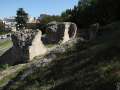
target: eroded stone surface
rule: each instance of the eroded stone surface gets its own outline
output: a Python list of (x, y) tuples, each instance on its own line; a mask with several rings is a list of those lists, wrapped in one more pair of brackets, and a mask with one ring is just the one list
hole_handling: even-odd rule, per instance
[(63, 39), (62, 43), (64, 43), (69, 40), (70, 40), (70, 37), (68, 31), (69, 33), (69, 29), (70, 25), (71, 24), (67, 23), (65, 25), (64, 36), (63, 34)]
[(14, 64), (27, 62), (31, 60), (36, 56), (45, 54), (47, 51), (47, 50), (43, 44), (41, 40), (41, 36), (42, 34), (40, 30), (31, 30), (25, 29), (27, 30), (21, 30), (13, 33), (12, 35), (13, 47), (10, 49), (0, 57), (0, 64)]
[(47, 49), (46, 48), (42, 42), (41, 40), (42, 32), (40, 31), (39, 30), (32, 42), (31, 46), (29, 46), (29, 54), (30, 60), (31, 60), (36, 56), (42, 55), (46, 53), (47, 53)]

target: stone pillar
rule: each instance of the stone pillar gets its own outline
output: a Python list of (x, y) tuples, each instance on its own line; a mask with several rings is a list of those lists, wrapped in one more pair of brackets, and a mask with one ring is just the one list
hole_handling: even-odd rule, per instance
[(35, 56), (37, 56), (42, 55), (46, 53), (47, 53), (47, 49), (46, 48), (43, 44), (41, 40), (42, 33), (43, 32), (39, 31), (38, 32), (34, 38), (32, 42), (31, 46), (29, 46), (29, 56), (31, 61)]
[(65, 26), (64, 34), (62, 43), (64, 43), (69, 40), (70, 40), (69, 33), (68, 33), (70, 25), (69, 23), (66, 23)]
[(96, 39), (99, 28), (99, 23), (94, 23), (96, 24), (92, 24), (90, 27), (89, 36), (89, 40), (95, 40)]

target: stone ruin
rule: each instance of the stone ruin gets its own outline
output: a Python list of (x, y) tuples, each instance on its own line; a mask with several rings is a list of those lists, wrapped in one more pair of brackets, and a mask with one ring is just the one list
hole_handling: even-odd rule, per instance
[(47, 50), (46, 48), (43, 44), (41, 40), (41, 38), (42, 32), (39, 30), (30, 30), (26, 29), (26, 30), (17, 31), (12, 34), (11, 39), (12, 37), (13, 47), (10, 49), (4, 54), (0, 57), (0, 65), (1, 63), (4, 64), (8, 63), (11, 64), (22, 63), (27, 62), (31, 60), (36, 56), (45, 54), (46, 52), (47, 54)]
[(97, 34), (99, 30), (100, 26), (99, 23), (94, 23), (96, 24), (92, 24), (90, 27), (89, 34), (89, 40), (95, 40), (97, 36)]
[(46, 35), (42, 35), (42, 34), (41, 30), (35, 30), (27, 29), (16, 31), (12, 34), (11, 39), (12, 37), (13, 47), (11, 48), (5, 53), (0, 57), (0, 64), (11, 64), (24, 63), (30, 61), (35, 57), (41, 55), (43, 55), (47, 53), (47, 48), (44, 46), (47, 44), (64, 43), (72, 38), (75, 38), (77, 29), (77, 27), (74, 23), (68, 22), (58, 23), (60, 22), (55, 22), (55, 24), (51, 23), (49, 23), (47, 29), (47, 33)]
[(43, 44), (41, 40), (42, 32), (39, 30), (32, 30), (28, 29), (30, 30), (26, 30), (15, 32), (12, 36), (13, 46), (16, 50), (14, 51), (20, 50), (21, 59), (24, 59), (24, 61), (31, 60), (36, 56), (44, 54), (48, 51), (47, 50)]
[(47, 34), (42, 37), (42, 40), (44, 44), (51, 44), (64, 43), (69, 40), (73, 38), (75, 38), (77, 30), (77, 27), (75, 23), (69, 22), (51, 22), (47, 24), (47, 29), (46, 27)]
[(80, 37), (84, 38), (83, 39), (83, 40), (92, 41), (96, 40), (97, 37), (98, 39), (98, 35), (100, 28), (100, 27), (99, 23), (95, 23), (93, 24), (92, 24), (87, 28), (79, 30), (80, 31), (79, 34), (80, 32)]

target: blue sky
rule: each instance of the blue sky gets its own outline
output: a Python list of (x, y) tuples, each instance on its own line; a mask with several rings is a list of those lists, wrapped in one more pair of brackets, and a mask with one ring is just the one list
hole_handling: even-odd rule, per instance
[(76, 6), (78, 2), (78, 0), (1, 0), (0, 3), (0, 17), (13, 16), (17, 15), (16, 14), (16, 10), (19, 8), (24, 8), (26, 12), (28, 12), (30, 16), (32, 16), (36, 17), (40, 15), (41, 14), (59, 15), (61, 12), (69, 8), (73, 8), (75, 4)]

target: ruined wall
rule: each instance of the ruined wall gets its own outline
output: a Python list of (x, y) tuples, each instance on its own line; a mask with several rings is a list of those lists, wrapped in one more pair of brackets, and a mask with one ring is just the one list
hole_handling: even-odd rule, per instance
[(47, 29), (47, 34), (43, 37), (42, 38), (43, 43), (46, 44), (51, 44), (64, 43), (69, 40), (73, 38), (75, 38), (77, 30), (77, 27), (75, 23), (67, 22), (50, 22), (47, 26), (46, 31)]
[(10, 49), (0, 57), (0, 64), (12, 64), (12, 65), (14, 64), (27, 62), (33, 60), (33, 58), (36, 56), (43, 55), (48, 52), (47, 51), (46, 46), (45, 48), (44, 44), (53, 44), (64, 43), (71, 39), (71, 38), (75, 38), (76, 34), (77, 28), (76, 24), (69, 22), (57, 22), (53, 23), (49, 23), (47, 29), (48, 30), (48, 34), (46, 34), (43, 38), (42, 32), (39, 30), (26, 29), (13, 32), (13, 34), (11, 36), (13, 43), (13, 47)]
[(33, 45), (32, 44), (32, 42), (34, 38), (37, 33), (37, 31), (31, 30), (25, 29), (27, 30), (23, 30), (15, 32), (12, 36), (13, 46), (14, 50), (12, 51), (16, 51), (14, 52), (19, 51), (20, 55), (19, 53), (19, 58), (22, 60), (27, 62), (29, 59), (29, 46)]
[(31, 60), (36, 56), (45, 54), (47, 51), (47, 50), (43, 44), (42, 45), (41, 36), (42, 34), (40, 30), (31, 30), (25, 29), (27, 30), (21, 30), (13, 33), (12, 35), (13, 47), (10, 49), (0, 57), (0, 64), (12, 64), (12, 65), (14, 64), (27, 62)]
[(80, 32), (80, 37), (83, 37), (85, 41), (86, 40), (92, 41), (95, 40), (98, 36), (98, 34), (100, 30), (100, 26), (99, 23), (94, 23), (96, 24), (92, 24), (88, 27), (90, 28), (87, 28), (79, 30)]

